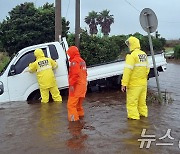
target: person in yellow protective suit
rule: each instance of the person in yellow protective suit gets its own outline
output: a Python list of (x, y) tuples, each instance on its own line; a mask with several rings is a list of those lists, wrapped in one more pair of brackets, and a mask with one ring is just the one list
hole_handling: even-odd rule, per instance
[(140, 116), (148, 117), (148, 109), (146, 104), (147, 86), (147, 80), (150, 68), (149, 67), (147, 56), (145, 52), (141, 50), (140, 49), (140, 43), (138, 39), (132, 36), (126, 41), (131, 53), (126, 56), (126, 61), (122, 78), (121, 83), (122, 84), (121, 89), (124, 92), (126, 92), (126, 99), (127, 115), (129, 119), (140, 119)]
[(54, 74), (53, 69), (57, 68), (57, 63), (53, 59), (45, 57), (43, 52), (42, 49), (36, 49), (34, 52), (35, 58), (36, 56), (36, 61), (34, 62), (29, 64), (28, 71), (32, 73), (35, 72), (36, 72), (37, 78), (39, 84), (41, 96), (42, 99), (41, 100), (42, 103), (48, 103), (49, 101), (49, 92), (51, 93), (52, 97), (55, 102), (62, 102), (62, 98), (58, 89), (56, 81)]

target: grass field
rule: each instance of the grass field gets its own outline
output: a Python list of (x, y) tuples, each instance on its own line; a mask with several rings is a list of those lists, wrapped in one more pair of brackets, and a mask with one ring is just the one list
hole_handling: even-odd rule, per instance
[(165, 47), (165, 52), (173, 51), (174, 50), (173, 47)]

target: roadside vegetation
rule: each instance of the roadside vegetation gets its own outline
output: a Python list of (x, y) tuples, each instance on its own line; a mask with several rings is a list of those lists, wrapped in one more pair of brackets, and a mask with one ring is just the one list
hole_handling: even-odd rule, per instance
[(180, 43), (178, 46), (177, 44), (174, 48), (174, 55), (175, 59), (180, 59)]
[(168, 40), (167, 42), (166, 40), (165, 55), (165, 56), (168, 60), (169, 62), (169, 59), (175, 59), (175, 61), (179, 61), (180, 57), (180, 40)]
[(158, 93), (156, 91), (149, 89), (148, 88), (147, 97), (147, 103), (150, 104), (169, 104), (173, 103), (173, 98), (172, 100), (171, 94), (166, 91), (161, 91), (162, 97), (163, 97), (163, 101), (161, 103)]
[[(0, 38), (1, 44), (4, 50), (7, 51), (10, 56), (16, 53), (20, 50), (25, 47), (42, 43), (54, 41), (55, 31), (55, 9), (53, 4), (46, 3), (41, 7), (36, 8), (34, 4), (35, 3), (26, 2), (23, 4), (18, 5), (9, 12), (9, 16), (0, 23)], [(62, 17), (62, 35), (66, 37), (69, 29), (69, 21), (66, 21), (66, 19)]]
[(10, 60), (10, 59), (7, 53), (1, 52), (0, 53), (0, 73), (4, 67), (5, 66), (7, 65)]
[[(113, 61), (119, 59), (124, 59), (127, 53), (129, 53), (128, 47), (125, 44), (125, 40), (130, 37), (128, 36), (133, 36), (137, 37), (140, 41), (142, 50), (143, 50), (148, 54), (150, 54), (149, 42), (148, 41), (148, 36), (143, 36), (142, 34), (138, 33), (133, 34), (125, 35), (104, 36), (102, 37), (89, 35), (88, 31), (86, 30), (87, 31), (83, 30), (81, 34), (80, 43), (81, 41), (80, 47), (80, 51), (82, 55), (82, 56), (87, 62), (87, 66), (92, 65)], [(157, 52), (161, 52), (165, 49), (164, 48), (166, 42), (164, 38), (158, 38), (152, 37), (154, 48), (155, 53)], [(68, 41), (69, 45), (74, 45), (75, 43), (74, 38), (75, 40), (74, 34), (72, 34), (68, 36)]]

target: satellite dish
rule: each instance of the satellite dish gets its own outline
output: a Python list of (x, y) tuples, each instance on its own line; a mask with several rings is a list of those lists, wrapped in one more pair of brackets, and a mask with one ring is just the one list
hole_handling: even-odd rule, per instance
[(156, 15), (153, 11), (154, 10), (148, 9), (150, 8), (146, 8), (142, 10), (140, 14), (140, 22), (141, 26), (144, 30), (144, 31), (152, 33), (156, 31), (158, 24), (157, 16)]

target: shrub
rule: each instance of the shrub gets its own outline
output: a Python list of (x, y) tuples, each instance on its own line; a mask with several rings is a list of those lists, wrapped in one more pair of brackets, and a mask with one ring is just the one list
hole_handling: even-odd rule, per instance
[(0, 52), (0, 73), (6, 65), (7, 65), (10, 60), (9, 55), (8, 57), (7, 53), (4, 53)]
[[(85, 60), (87, 64), (87, 66), (92, 65), (108, 62), (113, 61), (117, 59), (124, 59), (126, 55), (129, 51), (127, 46), (125, 44), (125, 40), (132, 34), (128, 35), (124, 35), (110, 36), (99, 37), (95, 35), (88, 35), (87, 31), (83, 30), (82, 31), (80, 35), (80, 51), (81, 55)], [(146, 53), (150, 53), (149, 50), (149, 44), (148, 37), (146, 36), (144, 36), (138, 33), (135, 33), (134, 36), (138, 38), (139, 38), (142, 50), (146, 52)], [(162, 38), (158, 39), (153, 38), (153, 41), (155, 52), (157, 51), (161, 51), (163, 48), (165, 43), (165, 39)], [(75, 44), (75, 36), (74, 34), (70, 34), (67, 39), (69, 47), (70, 46)]]
[[(111, 37), (106, 37), (100, 38), (102, 37), (87, 35), (89, 34), (85, 31), (82, 31), (80, 39), (80, 51), (81, 55), (85, 60), (87, 64), (87, 66), (103, 63), (113, 61), (117, 58), (120, 53), (120, 48), (118, 44), (112, 39), (109, 38)], [(74, 42), (75, 38), (73, 34), (70, 34), (67, 39), (69, 47), (70, 46), (75, 44)]]
[(180, 45), (178, 45), (174, 47), (174, 55), (175, 59), (180, 59)]

